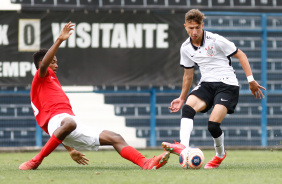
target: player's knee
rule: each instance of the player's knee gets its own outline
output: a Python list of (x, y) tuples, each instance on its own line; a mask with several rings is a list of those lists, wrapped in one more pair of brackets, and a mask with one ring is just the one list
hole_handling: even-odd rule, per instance
[(77, 125), (75, 121), (71, 118), (66, 118), (62, 121), (61, 125), (64, 129), (66, 132), (71, 132), (76, 129)]
[(112, 142), (121, 143), (125, 142), (124, 138), (119, 134), (115, 133), (114, 132), (113, 140), (114, 141)]
[(182, 109), (182, 118), (185, 118), (194, 119), (194, 117), (196, 113), (196, 111), (190, 106), (185, 104)]
[(221, 136), (222, 132), (221, 128), (220, 127), (220, 123), (216, 123), (216, 122), (209, 121), (208, 124), (208, 129), (213, 138), (217, 138)]

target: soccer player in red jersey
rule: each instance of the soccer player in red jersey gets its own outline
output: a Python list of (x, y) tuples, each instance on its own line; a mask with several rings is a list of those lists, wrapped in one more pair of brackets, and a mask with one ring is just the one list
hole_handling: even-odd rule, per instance
[(46, 157), (58, 146), (62, 143), (69, 152), (72, 159), (79, 164), (87, 165), (89, 160), (85, 157), (86, 156), (75, 149), (81, 148), (91, 150), (98, 150), (98, 146), (108, 145), (112, 145), (117, 152), (124, 158), (130, 161), (144, 169), (158, 169), (166, 164), (170, 156), (170, 152), (165, 152), (159, 156), (148, 159), (135, 149), (127, 144), (121, 135), (107, 130), (92, 129), (91, 127), (86, 127), (82, 125), (74, 114), (68, 98), (64, 92), (56, 76), (57, 70), (58, 68), (57, 59), (55, 55), (61, 43), (69, 38), (72, 32), (74, 25), (70, 21), (63, 28), (58, 38), (49, 50), (42, 49), (34, 54), (34, 63), (37, 69), (38, 69), (34, 77), (31, 88), (31, 103), (37, 123), (51, 137), (37, 155), (30, 160), (18, 166), (20, 170), (28, 170), (37, 169), (45, 157)]

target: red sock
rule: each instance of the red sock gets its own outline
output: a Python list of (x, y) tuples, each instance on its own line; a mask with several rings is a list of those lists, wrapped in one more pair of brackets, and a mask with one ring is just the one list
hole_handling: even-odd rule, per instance
[(57, 147), (62, 143), (62, 140), (60, 140), (53, 135), (55, 134), (53, 134), (50, 139), (49, 139), (45, 145), (41, 150), (38, 155), (37, 155), (32, 159), (36, 160), (41, 161), (46, 157)]
[(147, 159), (138, 151), (134, 148), (130, 146), (126, 146), (128, 147), (125, 147), (121, 150), (120, 155), (124, 158), (134, 163), (135, 164), (140, 166), (141, 167), (142, 167), (144, 163)]

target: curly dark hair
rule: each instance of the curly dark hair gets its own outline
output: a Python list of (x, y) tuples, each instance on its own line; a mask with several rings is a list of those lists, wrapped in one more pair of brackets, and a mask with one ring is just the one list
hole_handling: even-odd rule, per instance
[(40, 50), (34, 53), (33, 55), (33, 59), (36, 69), (39, 69), (39, 62), (43, 60), (44, 57), (48, 50), (49, 49), (40, 49)]

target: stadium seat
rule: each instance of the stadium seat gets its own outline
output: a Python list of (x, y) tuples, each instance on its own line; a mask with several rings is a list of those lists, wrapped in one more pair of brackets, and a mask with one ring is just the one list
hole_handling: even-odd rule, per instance
[(30, 117), (32, 118), (18, 119), (20, 118), (16, 119), (11, 119), (13, 118), (5, 119), (1, 119), (0, 124), (1, 129), (0, 130), (6, 129), (9, 128), (22, 128), (20, 129), (29, 128), (35, 128), (36, 122), (34, 117)]
[(239, 106), (239, 104), (236, 108), (235, 112), (237, 113), (235, 114), (239, 114), (246, 115), (250, 114), (250, 112), (249, 107)]
[(238, 137), (247, 138), (248, 136), (248, 131), (246, 130), (234, 129), (232, 130), (228, 130), (228, 136), (231, 137)]
[(137, 127), (135, 128), (142, 127), (150, 127), (150, 122), (149, 118), (144, 119), (132, 118), (126, 118), (126, 126), (131, 127)]
[(150, 131), (147, 129), (138, 128), (136, 131), (136, 134), (138, 138), (145, 138), (149, 139), (150, 137)]
[(16, 3), (23, 4), (27, 4), (31, 5), (31, 0), (11, 0), (11, 3)]
[(0, 115), (1, 117), (6, 116), (15, 116), (15, 108), (8, 107), (4, 106), (0, 106)]
[(282, 0), (276, 0), (276, 6), (282, 6)]
[(259, 6), (263, 7), (270, 6), (270, 7), (273, 6), (273, 1), (271, 0), (256, 0), (255, 2), (255, 6)]
[(127, 6), (144, 6), (144, 0), (124, 0), (124, 5)]
[(35, 0), (34, 3), (34, 5), (54, 5), (54, 0)]
[(163, 6), (165, 5), (165, 0), (147, 0), (147, 5), (150, 6), (152, 5)]
[(137, 104), (147, 104), (151, 101), (150, 100), (149, 94), (139, 95), (135, 94), (131, 95), (127, 94), (105, 94), (105, 103), (108, 104), (124, 104), (128, 103)]
[[(138, 115), (140, 116), (144, 116), (145, 115), (149, 116), (151, 112), (150, 110), (150, 106), (149, 105), (146, 107), (138, 107)], [(157, 113), (157, 108), (156, 111)]]
[(203, 136), (206, 132), (206, 130), (199, 130), (195, 129), (197, 130), (193, 130), (191, 134), (193, 138), (194, 136), (195, 138), (198, 137), (202, 138)]
[(229, 27), (230, 25), (230, 19), (226, 18), (218, 17), (213, 17), (211, 20), (211, 26), (218, 27)]
[(20, 131), (16, 131), (12, 132), (14, 133), (14, 139), (21, 139), (19, 140), (26, 139), (31, 139), (29, 140), (35, 139), (35, 131), (30, 131), (20, 130), (22, 131), (18, 130)]
[(112, 5), (110, 6), (115, 5), (121, 6), (121, 0), (103, 0), (102, 3), (103, 1), (103, 6), (107, 6)]
[(167, 94), (163, 93), (165, 94), (157, 94), (157, 100), (156, 98), (157, 104), (170, 104), (172, 100), (178, 98), (179, 96), (179, 94), (178, 93), (174, 94)]
[(135, 111), (136, 107), (132, 107), (120, 106), (115, 106), (115, 114), (121, 116), (135, 116)]
[(253, 19), (251, 18), (246, 18), (238, 17), (240, 18), (233, 19), (233, 26), (236, 27), (241, 27), (252, 28), (253, 26)]
[(190, 0), (190, 6), (201, 6), (208, 7), (209, 5), (209, 0)]
[(99, 6), (99, 0), (80, 0), (80, 5), (85, 6)]
[(226, 6), (230, 6), (230, 0), (212, 0), (212, 6), (215, 7)]
[(30, 106), (28, 107), (24, 106), (26, 107), (18, 107), (17, 110), (17, 116), (26, 116), (33, 117), (34, 115), (33, 110)]
[[(281, 83), (279, 84), (274, 84), (274, 90), (282, 90), (282, 84)], [(273, 88), (268, 88), (271, 89)]]
[(185, 0), (168, 0), (168, 5), (171, 6), (186, 6), (187, 5), (187, 1)]
[(57, 0), (57, 4), (60, 5), (77, 5), (77, 1), (75, 0)]
[(30, 104), (30, 99), (29, 94), (18, 94), (20, 95), (14, 94), (0, 94), (0, 104)]
[(238, 6), (239, 7), (244, 6), (244, 7), (248, 6), (252, 6), (252, 0), (233, 0), (234, 6), (234, 7)]

